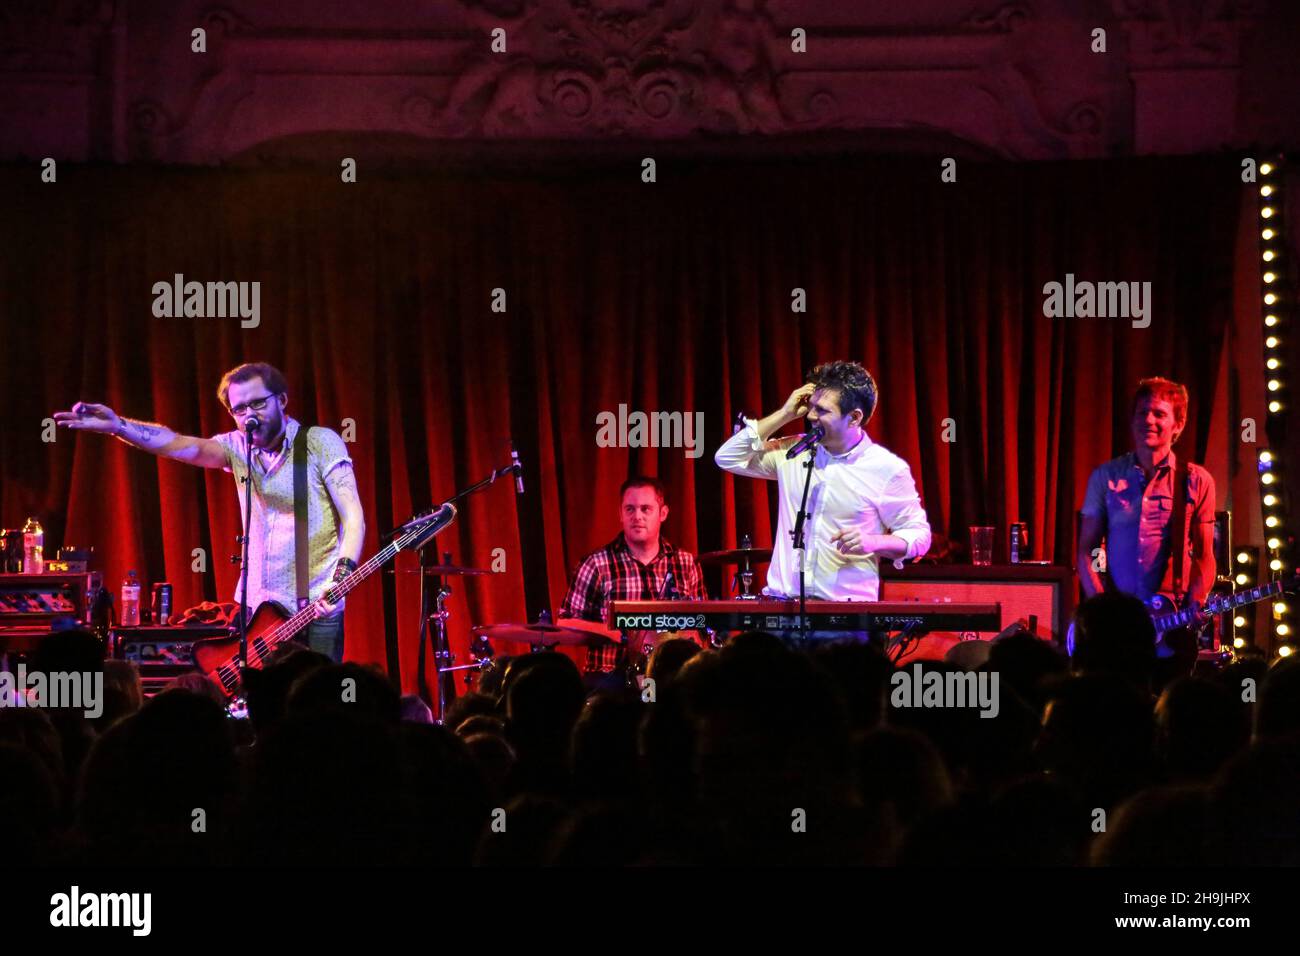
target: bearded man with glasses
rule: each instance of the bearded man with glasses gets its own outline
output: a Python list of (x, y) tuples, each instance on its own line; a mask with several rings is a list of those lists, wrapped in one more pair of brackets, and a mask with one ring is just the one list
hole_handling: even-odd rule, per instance
[[(234, 473), (242, 511), (248, 441), (253, 446), (252, 513), (249, 530), (248, 606), (251, 612), (269, 599), (292, 611), (297, 605), (293, 450), (301, 425), (286, 414), (289, 387), (281, 371), (266, 363), (245, 363), (225, 373), (217, 395), (236, 423), (236, 429), (207, 438), (180, 435), (163, 425), (123, 418), (104, 405), (79, 402), (69, 411), (54, 413), (55, 422), (68, 428), (110, 434), (135, 447), (166, 458)], [(343, 650), (343, 601), (329, 603), (324, 592), (356, 568), (363, 546), (365, 524), (351, 459), (342, 438), (329, 428), (313, 427), (306, 431), (308, 599), (316, 604), (320, 614), (305, 632), (309, 647), (341, 662)], [(255, 427), (247, 429), (250, 417), (258, 420)]]

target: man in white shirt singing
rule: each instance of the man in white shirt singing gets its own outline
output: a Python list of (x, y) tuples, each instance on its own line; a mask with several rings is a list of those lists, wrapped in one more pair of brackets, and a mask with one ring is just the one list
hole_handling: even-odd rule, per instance
[[(877, 385), (859, 363), (839, 361), (819, 365), (808, 374), (808, 382), (792, 392), (782, 408), (760, 420), (751, 420), (715, 453), (715, 462), (726, 471), (779, 482), (779, 514), (773, 556), (763, 594), (779, 599), (799, 596), (799, 565), (792, 535), (803, 495), (807, 462), (811, 456), (812, 473), (804, 532), (807, 599), (874, 602), (879, 596), (878, 560), (885, 557), (901, 567), (904, 559), (923, 557), (931, 543), (931, 530), (907, 463), (867, 436), (865, 428), (877, 405)], [(786, 456), (801, 436), (771, 439), (775, 431), (805, 416), (811, 433), (820, 428), (824, 434), (819, 444), (791, 459)]]

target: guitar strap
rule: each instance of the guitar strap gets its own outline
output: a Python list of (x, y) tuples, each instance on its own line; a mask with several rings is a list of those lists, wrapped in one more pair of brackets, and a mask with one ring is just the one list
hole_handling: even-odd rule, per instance
[(1186, 510), (1188, 491), (1188, 469), (1186, 463), (1178, 458), (1173, 479), (1173, 500), (1171, 522), (1171, 552), (1173, 564), (1173, 584), (1175, 600), (1181, 601), (1184, 594), (1184, 554), (1186, 546)]
[(293, 449), (294, 517), (295, 525), (295, 569), (298, 610), (302, 610), (309, 602), (309, 570), (307, 470), (308, 464), (307, 427), (300, 426), (296, 434)]

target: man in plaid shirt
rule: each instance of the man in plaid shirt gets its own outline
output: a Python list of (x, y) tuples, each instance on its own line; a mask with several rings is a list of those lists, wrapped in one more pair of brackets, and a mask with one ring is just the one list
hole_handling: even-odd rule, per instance
[[(671, 571), (673, 578), (671, 594), (680, 599), (702, 600), (706, 597), (700, 567), (694, 555), (661, 538), (660, 528), (669, 511), (662, 482), (652, 477), (633, 477), (624, 483), (620, 491), (620, 517), (622, 532), (606, 546), (584, 558), (579, 566), (563, 602), (557, 623), (563, 624), (565, 618), (604, 622), (609, 603), (613, 600), (649, 600), (669, 597), (666, 578)], [(613, 672), (620, 664), (623, 648), (615, 644), (589, 648), (585, 671), (590, 675)]]

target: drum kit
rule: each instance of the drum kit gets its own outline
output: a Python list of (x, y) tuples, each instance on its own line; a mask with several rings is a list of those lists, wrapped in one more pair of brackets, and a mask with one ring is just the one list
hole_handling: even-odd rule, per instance
[[(444, 553), (442, 563), (407, 569), (390, 569), (386, 573), (396, 575), (419, 574), (432, 588), (421, 587), (420, 628), (418, 667), (420, 695), (432, 705), (425, 675), (426, 647), (431, 647), (437, 688), (437, 713), (440, 720), (455, 693), (454, 674), (464, 672), (466, 689), (473, 689), (477, 674), (490, 666), (495, 656), (495, 644), (499, 642), (527, 644), (533, 652), (553, 651), (557, 647), (596, 647), (620, 643), (620, 634), (596, 622), (577, 621), (555, 624), (544, 610), (538, 620), (524, 623), (501, 623), (471, 627), (470, 663), (457, 665), (448, 641), (447, 622), (450, 616), (447, 600), (453, 594), (449, 579), (457, 577), (474, 578), (493, 574), (490, 570), (454, 564), (450, 553)], [(755, 565), (769, 562), (773, 551), (769, 548), (753, 548), (750, 536), (744, 535), (739, 548), (699, 554), (696, 559), (702, 564), (737, 567), (730, 588), (738, 599), (758, 599), (759, 595), (752, 593)], [(432, 609), (427, 605), (430, 591), (433, 599)]]
[(759, 595), (752, 593), (754, 577), (753, 565), (768, 563), (772, 555), (772, 548), (753, 548), (751, 537), (747, 534), (742, 536), (739, 548), (700, 554), (696, 559), (702, 564), (712, 564), (738, 567), (732, 581), (732, 592), (737, 599), (750, 600), (757, 600)]

